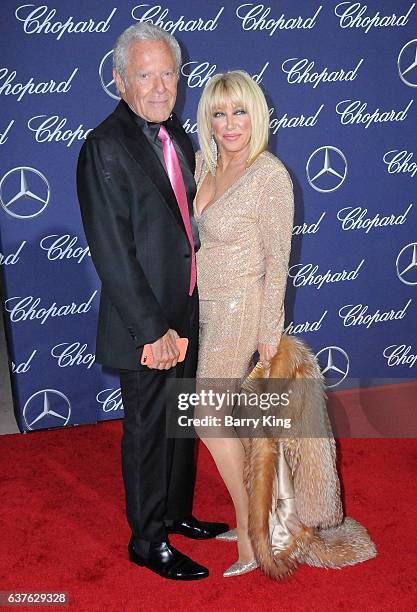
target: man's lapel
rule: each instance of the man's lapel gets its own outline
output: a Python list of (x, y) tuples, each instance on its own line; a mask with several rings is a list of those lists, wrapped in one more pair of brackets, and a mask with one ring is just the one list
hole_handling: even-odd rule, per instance
[(121, 101), (115, 111), (116, 115), (122, 120), (123, 130), (121, 141), (129, 153), (133, 158), (143, 169), (154, 184), (156, 189), (161, 195), (163, 200), (171, 211), (177, 222), (186, 235), (186, 232), (177, 201), (168, 176), (160, 161), (142, 131), (131, 118), (125, 103)]

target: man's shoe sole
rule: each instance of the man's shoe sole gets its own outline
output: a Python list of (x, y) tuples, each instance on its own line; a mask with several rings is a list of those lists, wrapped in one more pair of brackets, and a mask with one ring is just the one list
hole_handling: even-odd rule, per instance
[[(219, 534), (200, 536), (192, 535), (188, 532), (183, 531), (179, 530), (171, 530), (169, 527), (167, 530), (169, 534), (181, 535), (190, 539), (197, 540), (205, 540), (212, 539), (216, 538)], [(223, 532), (218, 532), (221, 533)]]

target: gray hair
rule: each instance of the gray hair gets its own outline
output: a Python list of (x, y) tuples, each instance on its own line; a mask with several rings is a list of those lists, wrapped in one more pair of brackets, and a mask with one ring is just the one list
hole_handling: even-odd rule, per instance
[(176, 72), (178, 76), (181, 65), (181, 49), (176, 39), (170, 34), (159, 27), (147, 22), (140, 22), (127, 28), (118, 38), (113, 49), (113, 67), (120, 75), (125, 83), (127, 82), (126, 71), (126, 57), (128, 48), (131, 43), (135, 41), (151, 40), (152, 41), (161, 41), (167, 44), (171, 51), (175, 62)]

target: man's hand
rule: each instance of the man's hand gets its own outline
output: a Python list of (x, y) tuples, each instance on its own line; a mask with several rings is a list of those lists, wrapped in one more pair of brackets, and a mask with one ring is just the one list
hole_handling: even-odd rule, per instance
[(177, 332), (170, 328), (163, 337), (151, 344), (153, 359), (152, 365), (148, 366), (151, 369), (167, 370), (176, 366), (179, 355), (179, 350), (176, 343), (176, 338), (179, 337)]
[(277, 351), (277, 346), (269, 344), (262, 343), (258, 343), (258, 351), (260, 358), (261, 363), (266, 367), (269, 367), (272, 358), (276, 355)]

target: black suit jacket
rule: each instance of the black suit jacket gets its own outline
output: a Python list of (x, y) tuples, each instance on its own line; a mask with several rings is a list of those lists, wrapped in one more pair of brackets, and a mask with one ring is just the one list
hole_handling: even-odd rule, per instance
[[(85, 232), (95, 266), (102, 284), (97, 337), (96, 358), (99, 363), (116, 369), (142, 369), (139, 361), (143, 344), (159, 339), (170, 328), (177, 329), (183, 321), (189, 290), (191, 258), (191, 248), (172, 187), (165, 170), (125, 102), (121, 101), (112, 114), (90, 133), (80, 152), (77, 171), (77, 190)], [(183, 178), (188, 182), (189, 210), (195, 250), (199, 248), (198, 230), (193, 215), (192, 203), (195, 193), (194, 173), (195, 161), (192, 144), (174, 114), (168, 126), (190, 169)]]

